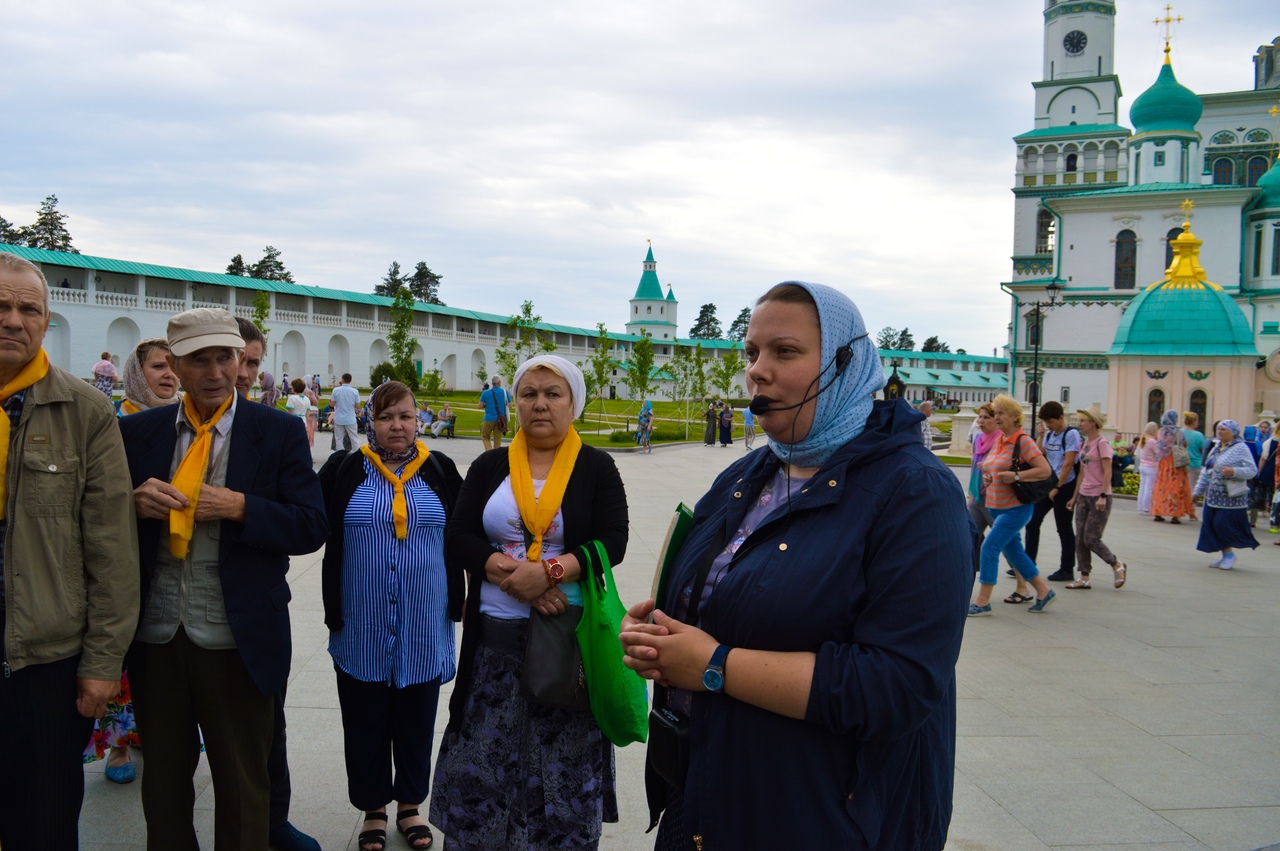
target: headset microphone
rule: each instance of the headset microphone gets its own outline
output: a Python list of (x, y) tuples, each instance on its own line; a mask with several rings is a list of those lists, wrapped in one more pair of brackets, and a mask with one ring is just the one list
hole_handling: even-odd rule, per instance
[(758, 395), (752, 399), (748, 407), (752, 414), (758, 416), (767, 412), (777, 412), (796, 409), (815, 399), (832, 385), (847, 368), (853, 357), (852, 343), (869, 335), (865, 333), (856, 337), (836, 350), (834, 362), (823, 370), (824, 373), (834, 365), (836, 374), (824, 385), (811, 395), (794, 404), (781, 407), (770, 407), (768, 400)]

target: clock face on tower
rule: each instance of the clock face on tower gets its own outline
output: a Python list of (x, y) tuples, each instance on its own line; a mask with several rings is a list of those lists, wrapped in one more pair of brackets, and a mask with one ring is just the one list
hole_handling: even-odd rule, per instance
[(1081, 54), (1085, 49), (1088, 39), (1084, 32), (1078, 30), (1074, 30), (1066, 34), (1063, 40), (1063, 45), (1067, 54), (1074, 56)]

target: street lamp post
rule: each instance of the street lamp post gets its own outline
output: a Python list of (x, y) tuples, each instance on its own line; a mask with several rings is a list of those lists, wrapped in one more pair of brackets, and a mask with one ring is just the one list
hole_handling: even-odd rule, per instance
[(1039, 370), (1038, 362), (1043, 333), (1043, 323), (1044, 313), (1058, 305), (1057, 299), (1061, 291), (1061, 286), (1055, 279), (1045, 287), (1049, 300), (1031, 302), (1034, 308), (1036, 334), (1033, 343), (1033, 367), (1032, 371), (1034, 391), (1030, 400), (1031, 404), (1031, 438), (1036, 440), (1036, 418), (1042, 392), (1042, 381)]

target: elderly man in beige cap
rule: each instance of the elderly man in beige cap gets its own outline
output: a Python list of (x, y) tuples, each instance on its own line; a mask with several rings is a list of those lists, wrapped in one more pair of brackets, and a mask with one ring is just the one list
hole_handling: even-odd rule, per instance
[(3, 672), (0, 676), (0, 716), (6, 728), (0, 748), (0, 845), (7, 851), (31, 849), (70, 851), (78, 847), (78, 819), (84, 792), (83, 753), (96, 717), (103, 717), (107, 701), (118, 693), (123, 659), (136, 626), (138, 607), (137, 546), (125, 455), (111, 402), (90, 384), (52, 365), (41, 346), (50, 321), (46, 280), (37, 266), (12, 254), (0, 253), (0, 470), (0, 646)]
[(323, 545), (328, 531), (323, 501), (299, 420), (267, 406), (239, 402), (235, 387), (243, 343), (236, 321), (226, 310), (201, 308), (175, 315), (169, 322), (170, 363), (186, 393), (182, 405), (148, 410), (120, 420), (137, 507), (143, 607), (130, 669), (140, 735), (147, 750), (141, 790), (150, 851), (199, 851), (192, 820), (199, 737), (202, 732), (216, 793), (215, 849), (267, 850), (269, 829), (268, 754), (272, 743), (274, 697), (287, 681), (291, 650), (287, 582), (288, 556), (313, 552)]

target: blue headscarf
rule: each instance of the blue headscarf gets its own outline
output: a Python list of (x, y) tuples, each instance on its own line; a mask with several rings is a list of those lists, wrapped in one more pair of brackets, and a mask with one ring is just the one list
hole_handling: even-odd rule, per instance
[[(818, 397), (813, 423), (805, 438), (793, 444), (770, 439), (770, 450), (783, 462), (802, 467), (821, 466), (840, 447), (853, 440), (862, 432), (873, 405), (872, 394), (886, 384), (876, 344), (869, 338), (864, 321), (856, 305), (844, 294), (829, 286), (798, 281), (786, 281), (806, 290), (816, 302), (820, 328), (822, 372), (817, 383), (806, 395), (832, 382)], [(850, 342), (854, 354), (846, 369), (837, 376), (835, 366), (836, 350)]]

